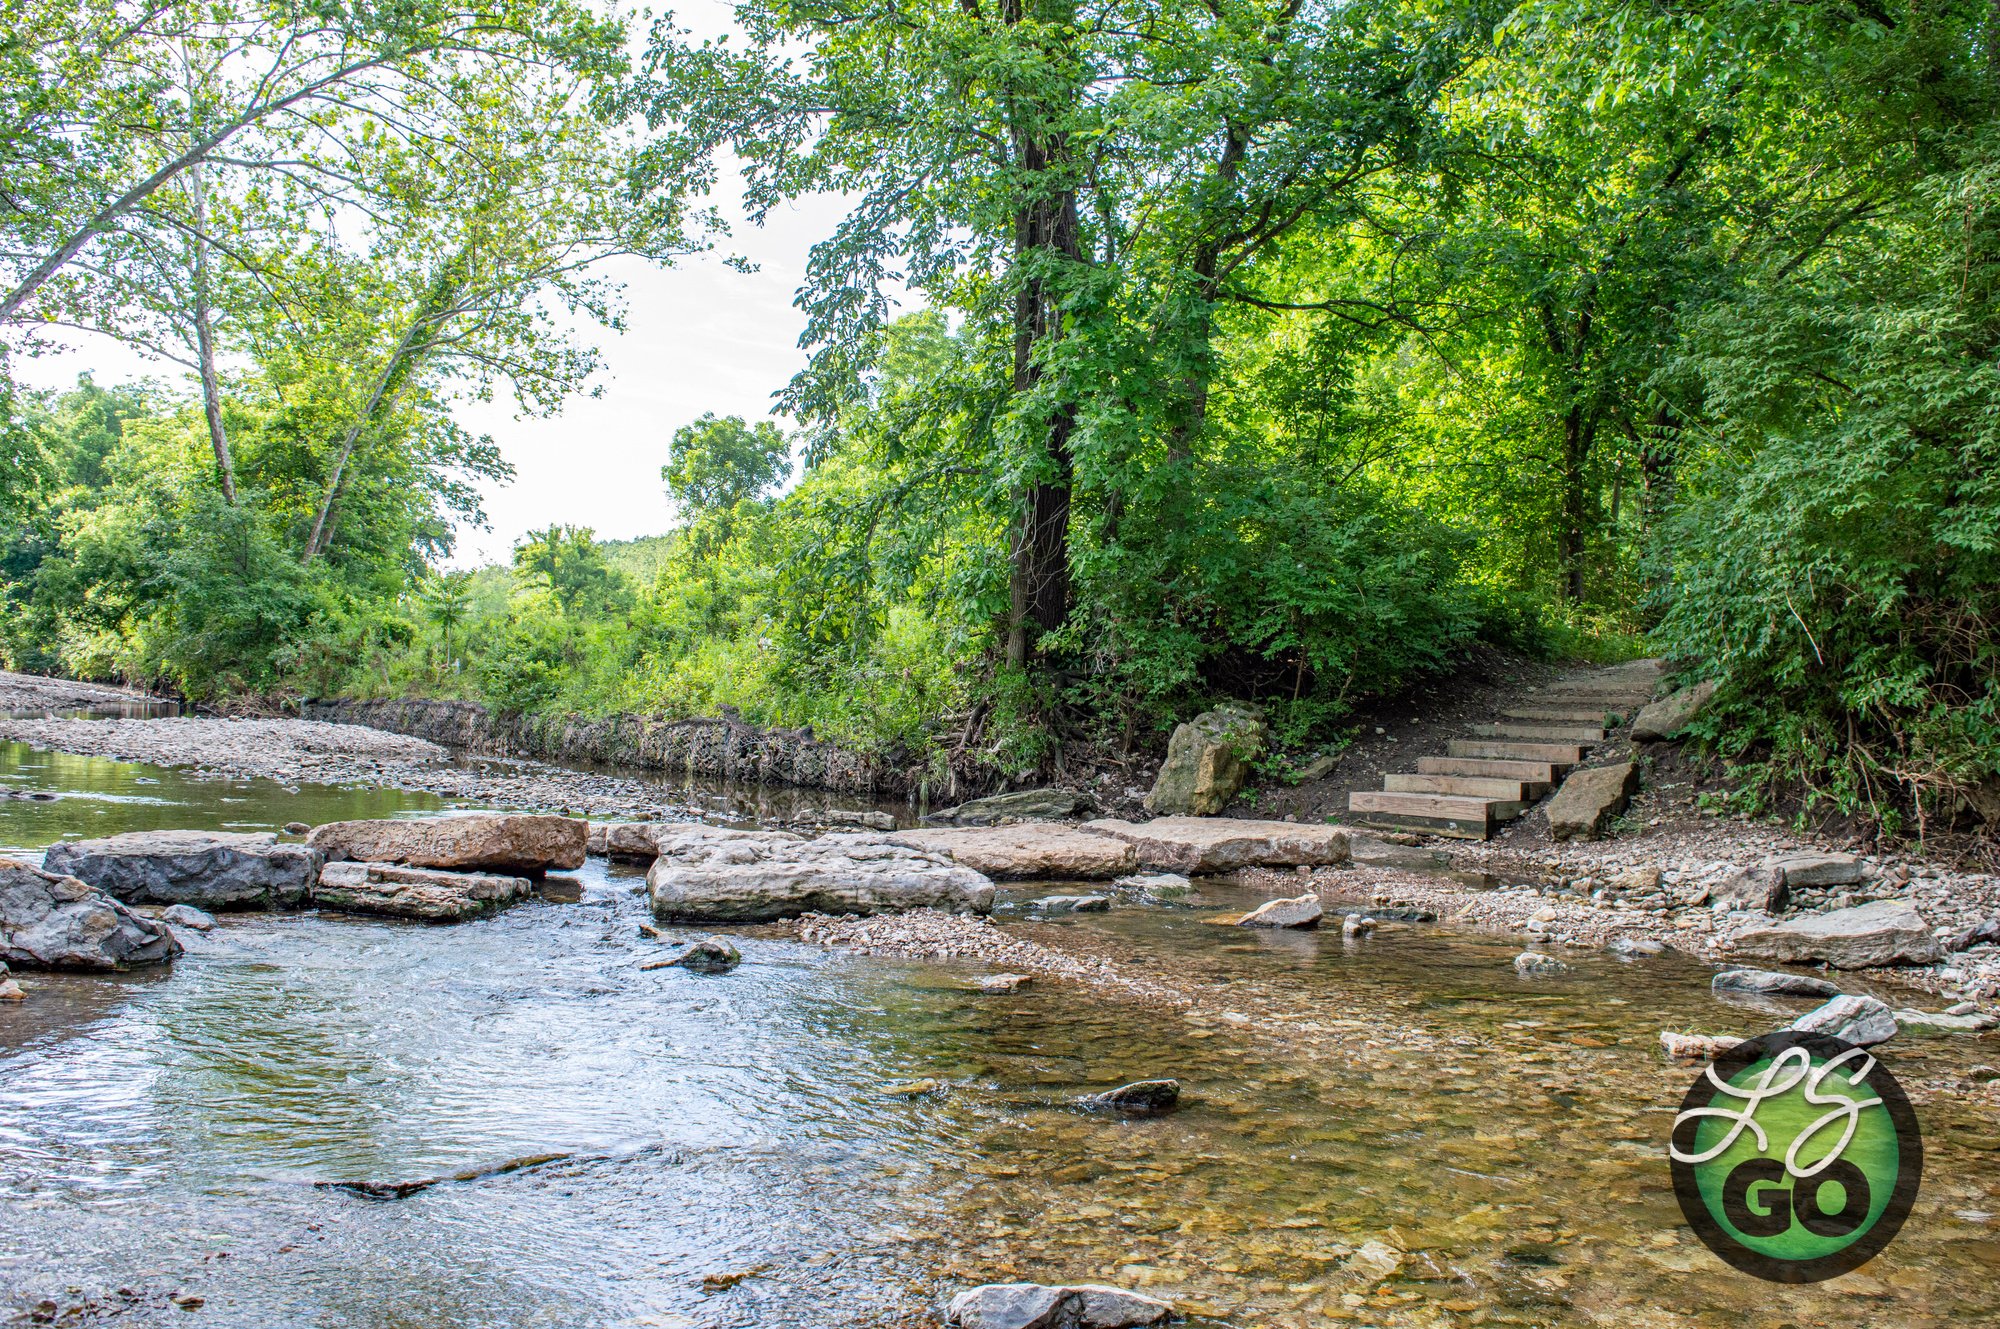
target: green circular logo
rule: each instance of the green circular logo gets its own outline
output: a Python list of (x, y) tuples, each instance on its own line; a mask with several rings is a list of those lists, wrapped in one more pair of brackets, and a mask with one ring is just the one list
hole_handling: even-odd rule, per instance
[(1677, 1198), (1685, 1216), (1708, 1248), (1737, 1269), (1768, 1280), (1789, 1283), (1817, 1282), (1847, 1273), (1876, 1255), (1894, 1237), (1914, 1203), (1921, 1177), (1922, 1147), (1914, 1111), (1895, 1079), (1870, 1051), (1827, 1036), (1786, 1031), (1747, 1041), (1718, 1057), (1689, 1090), (1675, 1122), (1669, 1149)]

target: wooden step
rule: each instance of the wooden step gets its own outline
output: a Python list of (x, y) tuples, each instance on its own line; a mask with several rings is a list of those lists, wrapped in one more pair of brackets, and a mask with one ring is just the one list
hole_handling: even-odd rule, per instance
[(1498, 818), (1493, 814), (1496, 807), (1518, 808), (1519, 804), (1500, 804), (1493, 800), (1432, 794), (1356, 791), (1349, 795), (1350, 818), (1366, 824), (1419, 831), (1458, 838), (1487, 840)]
[(1596, 686), (1553, 684), (1544, 688), (1524, 691), (1522, 695), (1539, 700), (1558, 697), (1593, 702), (1602, 699), (1612, 699), (1643, 702), (1653, 699), (1654, 689), (1648, 685), (1636, 686), (1626, 685)]
[(1417, 763), (1419, 772), (1426, 774), (1513, 779), (1547, 785), (1555, 783), (1566, 766), (1545, 762), (1497, 759), (1478, 759), (1454, 757), (1420, 757)]
[(1565, 741), (1596, 745), (1604, 740), (1604, 729), (1598, 725), (1568, 725), (1512, 721), (1503, 721), (1499, 723), (1473, 725), (1472, 732), (1477, 736), (1552, 741)]
[(1456, 757), (1488, 758), (1545, 761), (1564, 766), (1573, 766), (1581, 761), (1582, 747), (1575, 744), (1496, 739), (1453, 739), (1447, 743), (1447, 754)]
[(1617, 708), (1594, 708), (1582, 706), (1563, 707), (1559, 706), (1531, 706), (1502, 707), (1498, 713), (1504, 718), (1509, 719), (1604, 726), (1608, 728), (1621, 726), (1626, 718), (1624, 712)]
[(1549, 793), (1551, 782), (1461, 775), (1392, 773), (1384, 776), (1384, 791), (1403, 793), (1429, 793), (1520, 802), (1536, 800)]

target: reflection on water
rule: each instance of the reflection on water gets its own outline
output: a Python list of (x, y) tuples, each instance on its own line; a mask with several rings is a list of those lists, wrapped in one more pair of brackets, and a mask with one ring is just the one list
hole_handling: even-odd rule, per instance
[[(1003, 998), (966, 992), (967, 971), (827, 953), (762, 932), (739, 938), (747, 962), (723, 977), (637, 969), (659, 944), (641, 938), (637, 875), (592, 862), (575, 903), (536, 899), (495, 918), (448, 928), (309, 916), (229, 916), (165, 976), (31, 976), (32, 1000), (0, 1013), (0, 1311), (40, 1300), (127, 1310), (125, 1322), (284, 1326), (876, 1326), (965, 1281), (1020, 1277), (1139, 1285), (1237, 1326), (1516, 1324), (1683, 1325), (1990, 1323), (2000, 1133), (1948, 1097), (1919, 1103), (1930, 1146), (1925, 1195), (1897, 1243), (1860, 1273), (1818, 1289), (1754, 1285), (1708, 1256), (1683, 1229), (1663, 1158), (1667, 1122), (1692, 1073), (1657, 1059), (1660, 1028), (1753, 1032), (1785, 1014), (1716, 1003), (1694, 963), (1585, 955), (1560, 979), (1518, 980), (1508, 943), (1427, 926), (1389, 926), (1362, 943), (1327, 934), (1248, 935), (1203, 923), (1200, 912), (1136, 907), (1031, 926), (1197, 992), (1192, 1011), (1146, 1007), (1048, 980)], [(180, 825), (291, 821), (291, 795), (128, 768), (152, 780)], [(1179, 1076), (1186, 1106), (1170, 1118), (1129, 1122), (1074, 1112), (1074, 1097), (1130, 1078)], [(1891, 1045), (1905, 1085), (1954, 1079), (1975, 1061), (2000, 1061), (2000, 1040), (1985, 1037)], [(311, 1186), (311, 1181), (399, 1181), (554, 1151), (571, 1159), (383, 1201)], [(75, 801), (54, 808), (105, 807), (92, 832), (146, 823), (159, 804)], [(896, 1098), (885, 1085), (935, 1078), (937, 1095)], [(376, 812), (420, 809), (411, 796), (381, 792)], [(1202, 892), (1223, 910), (1244, 903), (1225, 883)], [(196, 1319), (165, 1300), (173, 1292), (205, 1298)]]

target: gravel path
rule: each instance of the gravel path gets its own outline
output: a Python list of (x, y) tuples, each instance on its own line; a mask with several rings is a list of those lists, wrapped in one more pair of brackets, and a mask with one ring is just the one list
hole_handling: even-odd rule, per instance
[(161, 700), (142, 691), (106, 685), (0, 671), (0, 711), (21, 710), (73, 710), (94, 707), (116, 707), (157, 703)]

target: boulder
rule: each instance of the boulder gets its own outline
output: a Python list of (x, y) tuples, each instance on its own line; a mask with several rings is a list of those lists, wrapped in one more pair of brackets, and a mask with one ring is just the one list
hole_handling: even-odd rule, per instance
[(1859, 1046), (1871, 1046), (1895, 1037), (1898, 1032), (1897, 1022), (1889, 1007), (1874, 997), (1842, 994), (1794, 1021), (1788, 1028), (1801, 1032), (1825, 1034)]
[(730, 971), (741, 962), (741, 955), (737, 947), (722, 938), (708, 937), (689, 942), (681, 947), (673, 954), (641, 965), (641, 970), (654, 970), (669, 967), (683, 967), (696, 972), (719, 973)]
[(1145, 802), (1146, 809), (1160, 816), (1215, 816), (1240, 791), (1248, 775), (1248, 763), (1262, 753), (1267, 730), (1259, 708), (1231, 703), (1177, 726), (1170, 738), (1167, 757)]
[(663, 919), (720, 922), (761, 922), (809, 914), (868, 914), (926, 908), (986, 914), (992, 908), (993, 885), (984, 875), (937, 855), (865, 835), (835, 834), (808, 841), (776, 833), (747, 833), (731, 839), (690, 839), (677, 844), (663, 842), (647, 878), (654, 913)]
[(1714, 681), (1704, 681), (1675, 692), (1642, 708), (1632, 722), (1632, 736), (1635, 741), (1645, 742), (1667, 739), (1678, 733), (1696, 718), (1714, 695), (1717, 685)]
[(27, 992), (13, 979), (0, 976), (0, 1001), (15, 1002), (26, 1000)]
[(533, 877), (552, 869), (575, 869), (585, 862), (589, 826), (581, 819), (549, 815), (517, 814), (474, 814), (417, 819), (343, 821), (321, 825), (313, 830), (307, 841), (330, 861), (346, 860), (458, 871), (497, 871)]
[(1598, 839), (1606, 822), (1624, 810), (1637, 783), (1636, 766), (1627, 762), (1608, 766), (1583, 768), (1572, 771), (1546, 806), (1550, 839), (1559, 841), (1575, 838)]
[(1710, 1060), (1743, 1042), (1743, 1038), (1721, 1035), (1709, 1036), (1662, 1031), (1660, 1041), (1669, 1058), (1677, 1060)]
[(1717, 973), (1712, 977), (1711, 986), (1713, 992), (1768, 996), (1803, 996), (1823, 999), (1840, 995), (1838, 987), (1831, 982), (1809, 975), (1750, 969), (1733, 969)]
[(1298, 929), (1316, 929), (1325, 913), (1317, 894), (1308, 893), (1297, 897), (1270, 900), (1244, 915), (1237, 924), (1244, 927)]
[(44, 871), (11, 859), (0, 858), (0, 962), (15, 968), (113, 970), (165, 962), (182, 951), (167, 925), (133, 913), (124, 903), (74, 877)]
[(1010, 792), (977, 799), (930, 814), (925, 820), (961, 826), (983, 826), (1025, 821), (1064, 820), (1090, 811), (1091, 801), (1087, 795), (1075, 790), (1052, 787)]
[(208, 910), (302, 908), (323, 860), (318, 850), (278, 841), (275, 834), (167, 830), (131, 832), (93, 840), (65, 842), (49, 847), (44, 856), (45, 871), (75, 877), (126, 903), (166, 904), (187, 903)]
[(1378, 926), (1374, 919), (1363, 915), (1349, 914), (1343, 918), (1341, 932), (1343, 939), (1355, 939), (1367, 936)]
[(1940, 948), (1923, 916), (1905, 900), (1889, 900), (1793, 919), (1776, 925), (1749, 927), (1728, 940), (1727, 949), (1735, 956), (1785, 963), (1824, 963), (1844, 970), (1903, 964), (1928, 964), (1940, 959)]
[(1167, 1323), (1174, 1313), (1171, 1303), (1105, 1285), (1078, 1285), (1053, 1287), (1029, 1283), (983, 1285), (956, 1295), (945, 1309), (945, 1324), (956, 1329), (1135, 1329)]
[(1178, 1081), (1173, 1079), (1156, 1079), (1129, 1083), (1107, 1091), (1086, 1096), (1080, 1100), (1080, 1106), (1090, 1110), (1114, 1112), (1130, 1116), (1154, 1116), (1171, 1112), (1178, 1104), (1180, 1089)]
[(1140, 867), (1192, 875), (1221, 873), (1252, 866), (1343, 865), (1349, 861), (1349, 843), (1346, 831), (1323, 824), (1219, 818), (1163, 817), (1143, 824), (1108, 818), (1084, 823), (1082, 830), (1119, 839), (1131, 846)]
[(322, 870), (312, 899), (319, 908), (344, 912), (382, 915), (428, 922), (458, 922), (500, 910), (532, 893), (532, 883), (526, 878), (488, 874), (457, 873), (390, 863), (341, 861), (327, 864)]
[(210, 931), (217, 926), (216, 918), (204, 911), (187, 904), (175, 904), (162, 911), (160, 919), (173, 927), (181, 927), (200, 932)]
[(1038, 878), (1081, 881), (1113, 878), (1132, 871), (1137, 859), (1128, 843), (1067, 826), (1019, 823), (1013, 825), (907, 830), (884, 837), (890, 842), (946, 856), (997, 881), (1029, 880)]

